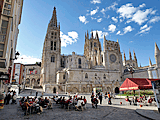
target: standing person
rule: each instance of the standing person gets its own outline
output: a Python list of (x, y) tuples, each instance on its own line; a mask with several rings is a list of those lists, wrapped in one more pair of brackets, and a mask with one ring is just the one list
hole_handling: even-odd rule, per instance
[(107, 91), (105, 94), (105, 100), (107, 97)]
[(102, 104), (102, 96), (101, 92), (99, 96), (100, 104)]
[(112, 105), (110, 104), (112, 104), (111, 101), (111, 96), (109, 92), (108, 93), (108, 104)]
[(7, 101), (6, 105), (10, 103), (9, 102), (11, 98), (10, 90), (7, 95)]
[(38, 91), (36, 91), (36, 98), (38, 94)]
[(93, 102), (94, 98), (94, 94), (93, 92), (91, 96), (92, 108), (94, 108)]

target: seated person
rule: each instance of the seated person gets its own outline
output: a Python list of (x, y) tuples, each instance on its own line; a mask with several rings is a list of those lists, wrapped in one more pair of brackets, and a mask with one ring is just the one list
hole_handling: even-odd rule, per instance
[(153, 100), (152, 99), (150, 95), (148, 99), (147, 98), (148, 103), (152, 103)]
[(57, 99), (56, 97), (54, 101), (56, 101), (56, 104), (59, 104), (62, 99), (62, 97), (61, 97)]
[(70, 97), (66, 102), (65, 100), (65, 105), (67, 108), (68, 104), (72, 103), (71, 99), (72, 101), (72, 97)]
[(146, 99), (145, 93), (143, 96), (143, 100), (147, 100)]
[[(76, 110), (80, 110), (80, 107), (83, 105), (81, 104), (85, 104), (84, 101), (85, 100), (78, 100), (77, 104), (76, 106), (75, 104)], [(82, 108), (81, 108), (82, 110), (84, 109)]]
[(85, 104), (87, 103), (87, 101), (85, 97), (85, 95), (83, 99)]
[(77, 104), (77, 100), (75, 96), (74, 96), (72, 100), (73, 105), (76, 105)]
[(25, 97), (23, 97), (20, 101), (23, 103), (24, 101), (25, 103)]
[(125, 98), (125, 102), (126, 101), (130, 102), (130, 106), (131, 105), (131, 101), (128, 96)]
[(26, 107), (27, 113), (29, 109), (32, 105), (28, 103), (28, 102), (27, 98), (24, 103), (24, 106)]
[(65, 97), (63, 97), (63, 98), (60, 102), (60, 103), (62, 106), (62, 108), (65, 104)]
[[(59, 99), (57, 95), (54, 99), (55, 102)], [(61, 97), (60, 96), (60, 98), (61, 98)]]
[(139, 101), (142, 102), (143, 98), (140, 94)]
[(47, 98), (46, 96), (44, 101), (46, 102), (44, 103), (49, 103), (49, 100)]

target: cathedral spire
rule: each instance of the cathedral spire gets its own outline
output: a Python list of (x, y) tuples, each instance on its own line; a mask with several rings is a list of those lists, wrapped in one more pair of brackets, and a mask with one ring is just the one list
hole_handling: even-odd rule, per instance
[(149, 58), (149, 67), (153, 66), (152, 65), (152, 63), (150, 57)]
[(159, 51), (159, 49), (156, 43), (155, 44), (155, 55), (157, 55)]
[(126, 61), (125, 51), (124, 54), (124, 60)]
[(54, 7), (54, 8), (51, 20), (50, 21), (49, 25), (52, 27), (52, 26), (57, 27), (57, 20), (56, 11), (56, 7)]
[(138, 61), (137, 60), (134, 50), (133, 51), (134, 57), (134, 61)]
[(132, 60), (132, 56), (129, 48), (129, 54), (130, 60)]
[(88, 29), (87, 32), (87, 38), (89, 39)]
[(120, 42), (118, 40), (117, 38), (117, 42)]
[(96, 39), (99, 40), (98, 32), (96, 30)]
[(91, 33), (91, 37), (93, 40), (93, 30)]

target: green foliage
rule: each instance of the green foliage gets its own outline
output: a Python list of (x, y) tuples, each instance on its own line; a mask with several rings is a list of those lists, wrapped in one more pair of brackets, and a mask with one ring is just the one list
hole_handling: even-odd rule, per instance
[[(142, 95), (146, 94), (144, 95), (154, 95), (153, 91), (151, 90), (140, 90), (140, 94)], [(129, 95), (127, 96), (138, 95), (139, 95), (139, 91), (135, 91), (135, 94), (134, 93), (133, 91), (125, 91), (124, 93), (124, 97), (125, 96)]]

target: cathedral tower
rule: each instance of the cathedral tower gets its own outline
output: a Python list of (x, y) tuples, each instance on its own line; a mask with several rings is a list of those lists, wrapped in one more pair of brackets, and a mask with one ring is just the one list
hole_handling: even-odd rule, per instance
[(92, 30), (91, 35), (90, 39), (89, 36), (88, 31), (87, 30), (87, 35), (85, 35), (85, 39), (84, 52), (84, 56), (86, 57), (90, 64), (90, 66), (89, 64), (90, 68), (95, 66), (100, 65), (102, 64), (101, 57), (101, 45), (99, 39), (98, 33), (97, 31), (94, 39), (93, 32)]
[(42, 59), (42, 63), (41, 70), (42, 68), (41, 79), (43, 84), (48, 84), (46, 83), (55, 84), (56, 82), (56, 72), (60, 67), (60, 63), (61, 47), (60, 30), (60, 25), (57, 25), (57, 18), (56, 13), (56, 9), (54, 6), (53, 14), (51, 19), (48, 25), (48, 27), (44, 43), (43, 50)]

